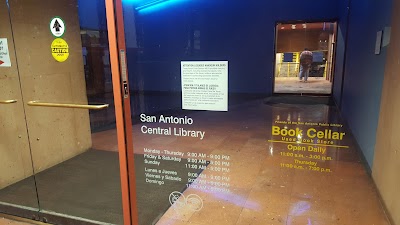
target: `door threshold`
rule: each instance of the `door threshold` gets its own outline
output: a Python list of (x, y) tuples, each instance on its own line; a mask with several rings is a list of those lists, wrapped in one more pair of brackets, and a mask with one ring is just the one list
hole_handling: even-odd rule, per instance
[(16, 221), (23, 222), (36, 225), (55, 224), (78, 225), (114, 225), (112, 224), (83, 218), (62, 214), (44, 210), (40, 211), (36, 209), (7, 203), (0, 203), (0, 217), (4, 217), (4, 218)]

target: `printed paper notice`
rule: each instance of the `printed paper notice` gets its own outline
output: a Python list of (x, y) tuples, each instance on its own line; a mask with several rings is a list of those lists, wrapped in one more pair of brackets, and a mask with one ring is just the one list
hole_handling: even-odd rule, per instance
[(186, 110), (199, 110), (222, 111), (228, 111), (228, 61), (186, 61), (181, 63), (182, 94), (182, 108)]
[(8, 43), (6, 38), (0, 38), (0, 67), (11, 67), (11, 63), (10, 58), (8, 47)]

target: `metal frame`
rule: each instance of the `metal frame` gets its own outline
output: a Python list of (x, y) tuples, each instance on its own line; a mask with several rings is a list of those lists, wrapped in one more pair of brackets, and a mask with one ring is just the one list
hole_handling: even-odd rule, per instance
[[(136, 201), (136, 181), (135, 174), (134, 155), (132, 135), (132, 126), (128, 77), (122, 77), (122, 75), (128, 74), (127, 67), (123, 65), (121, 66), (121, 57), (126, 57), (126, 55), (121, 56), (120, 52), (126, 52), (122, 0), (106, 0), (107, 25), (108, 29), (111, 65), (114, 95), (117, 110), (116, 111), (116, 118), (118, 142), (119, 143), (118, 147), (120, 160), (120, 167), (124, 222), (125, 225), (138, 224), (138, 217)], [(122, 60), (126, 62), (126, 58)]]

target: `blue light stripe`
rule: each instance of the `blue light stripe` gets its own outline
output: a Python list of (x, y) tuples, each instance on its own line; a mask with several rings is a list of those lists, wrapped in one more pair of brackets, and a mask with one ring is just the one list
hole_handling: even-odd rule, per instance
[(150, 2), (135, 8), (135, 9), (139, 11), (146, 8), (157, 5), (158, 4), (168, 1), (170, 0), (156, 0), (151, 2)]

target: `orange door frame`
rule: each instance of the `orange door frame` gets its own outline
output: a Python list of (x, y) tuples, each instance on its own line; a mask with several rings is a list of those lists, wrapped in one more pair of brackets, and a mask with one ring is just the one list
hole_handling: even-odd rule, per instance
[(124, 223), (126, 225), (138, 225), (138, 217), (136, 201), (136, 181), (135, 174), (134, 155), (132, 135), (132, 126), (129, 89), (128, 73), (126, 63), (126, 51), (124, 27), (122, 1), (120, 0), (105, 0), (106, 4), (106, 8), (107, 22), (110, 56), (115, 107), (118, 143), (118, 147), (120, 166), (121, 186)]

